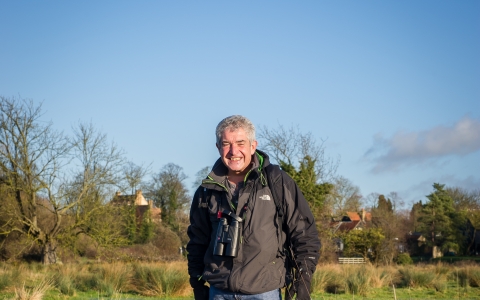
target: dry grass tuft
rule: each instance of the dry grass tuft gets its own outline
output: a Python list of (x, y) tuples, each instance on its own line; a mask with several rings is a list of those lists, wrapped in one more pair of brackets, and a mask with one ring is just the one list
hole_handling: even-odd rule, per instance
[(52, 281), (50, 280), (46, 280), (41, 282), (33, 288), (31, 289), (27, 289), (24, 283), (21, 288), (15, 288), (15, 295), (13, 299), (18, 300), (41, 300), (46, 292), (53, 287)]

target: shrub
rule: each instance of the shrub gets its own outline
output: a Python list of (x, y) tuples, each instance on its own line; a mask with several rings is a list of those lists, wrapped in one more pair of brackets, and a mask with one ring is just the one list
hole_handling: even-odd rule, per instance
[(328, 281), (328, 273), (323, 271), (319, 271), (317, 270), (313, 275), (312, 281), (311, 284), (311, 292), (313, 293), (324, 292)]
[(73, 296), (77, 293), (76, 292), (75, 284), (71, 277), (58, 276), (58, 273), (55, 279), (55, 285), (62, 294), (69, 296)]
[(431, 272), (427, 270), (423, 270), (403, 268), (399, 270), (401, 277), (402, 286), (414, 288), (423, 287), (431, 287), (432, 283), (436, 276), (435, 273)]
[(77, 289), (84, 292), (88, 292), (90, 290), (98, 290), (100, 286), (101, 279), (99, 275), (100, 274), (92, 273), (80, 273), (75, 277), (75, 281)]
[(409, 265), (413, 264), (413, 260), (412, 259), (408, 253), (402, 253), (398, 255), (396, 261), (398, 265)]
[(345, 283), (343, 276), (340, 274), (331, 274), (333, 275), (329, 280), (325, 288), (326, 293), (338, 294), (345, 293), (346, 290)]
[(166, 257), (171, 256), (178, 257), (178, 250), (182, 245), (181, 241), (177, 234), (169, 228), (165, 226), (161, 225), (156, 228), (156, 233), (152, 242), (159, 250), (159, 254)]
[(103, 265), (102, 269), (102, 273), (104, 281), (109, 284), (113, 286), (113, 289), (117, 292), (127, 291), (129, 288), (129, 284), (131, 277), (131, 268), (128, 267), (128, 265), (119, 263), (115, 263), (111, 264), (107, 264)]
[(443, 276), (439, 276), (435, 278), (432, 283), (436, 291), (441, 292), (443, 293), (447, 288), (447, 282)]
[(189, 277), (186, 270), (180, 270), (173, 268), (169, 268), (165, 265), (151, 266), (153, 265), (142, 265), (138, 264), (133, 267), (134, 271), (133, 280), (136, 291), (141, 294), (147, 296), (172, 296), (182, 294), (187, 288), (189, 291)]
[(470, 278), (469, 274), (468, 269), (461, 269), (457, 271), (457, 276), (458, 284), (462, 287), (468, 287), (470, 284)]
[(15, 288), (15, 295), (14, 299), (17, 300), (41, 300), (46, 292), (53, 287), (50, 280), (46, 280), (41, 282), (33, 288), (31, 289), (27, 289), (24, 284), (21, 288)]
[(391, 267), (377, 268), (372, 266), (370, 268), (371, 286), (374, 288), (380, 288), (390, 286), (395, 280), (396, 269)]
[(473, 287), (480, 287), (480, 268), (478, 267), (474, 268), (472, 268), (470, 272), (470, 285)]
[(364, 297), (366, 297), (370, 286), (370, 277), (368, 273), (369, 272), (365, 272), (365, 268), (362, 269), (357, 272), (350, 274), (346, 279), (346, 283), (347, 291), (352, 294), (356, 295), (360, 295)]
[(337, 294), (345, 293), (345, 283), (344, 276), (342, 273), (341, 266), (337, 265), (327, 265), (329, 266), (317, 269), (316, 273), (314, 273), (314, 279), (317, 272), (318, 272), (317, 278), (320, 279), (316, 282), (319, 291), (323, 291), (328, 293)]
[(20, 268), (12, 268), (6, 265), (2, 265), (2, 267), (0, 270), (0, 291), (4, 290), (5, 289), (11, 285), (17, 282), (20, 276)]
[(445, 264), (440, 262), (440, 263), (435, 264), (434, 269), (435, 273), (439, 275), (448, 275), (451, 271), (451, 267)]

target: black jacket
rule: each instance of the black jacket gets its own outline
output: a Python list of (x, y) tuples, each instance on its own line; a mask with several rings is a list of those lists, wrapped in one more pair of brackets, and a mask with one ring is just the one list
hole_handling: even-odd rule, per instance
[[(220, 289), (248, 294), (259, 294), (285, 286), (286, 260), (285, 255), (279, 251), (285, 243), (286, 236), (289, 236), (296, 263), (302, 268), (313, 273), (319, 257), (320, 243), (313, 216), (306, 201), (297, 185), (286, 173), (282, 171), (283, 183), (269, 188), (264, 169), (269, 163), (268, 156), (258, 149), (252, 160), (253, 164), (252, 170), (245, 176), (244, 187), (240, 190), (237, 208), (231, 208), (231, 194), (225, 184), (228, 170), (220, 159), (215, 164), (211, 172), (195, 193), (191, 207), (188, 233), (190, 240), (187, 245), (188, 269), (191, 277), (202, 276), (210, 285)], [(213, 252), (219, 220), (217, 216), (219, 210), (229, 210), (243, 218), (242, 229), (242, 236), (237, 257), (215, 256)], [(278, 222), (275, 203), (270, 189), (282, 189), (286, 205), (285, 224), (282, 235), (277, 228), (282, 227)], [(208, 197), (208, 202), (203, 205), (199, 202), (205, 202)]]

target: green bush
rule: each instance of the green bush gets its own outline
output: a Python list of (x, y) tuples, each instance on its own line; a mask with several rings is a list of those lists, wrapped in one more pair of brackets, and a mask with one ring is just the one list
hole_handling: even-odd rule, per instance
[(402, 253), (398, 255), (396, 261), (398, 265), (409, 265), (413, 264), (413, 260), (412, 259), (408, 253)]

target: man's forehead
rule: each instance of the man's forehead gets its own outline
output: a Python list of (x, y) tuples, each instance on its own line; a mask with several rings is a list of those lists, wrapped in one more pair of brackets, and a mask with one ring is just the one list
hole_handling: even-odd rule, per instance
[(246, 136), (246, 131), (241, 127), (231, 128), (233, 127), (228, 127), (222, 132), (222, 136), (224, 136), (231, 133), (236, 133), (238, 135), (245, 134)]
[(224, 130), (222, 134), (222, 140), (234, 140), (238, 141), (243, 140), (247, 140), (248, 138), (246, 132), (242, 129), (244, 128), (236, 128), (232, 129), (228, 128)]

